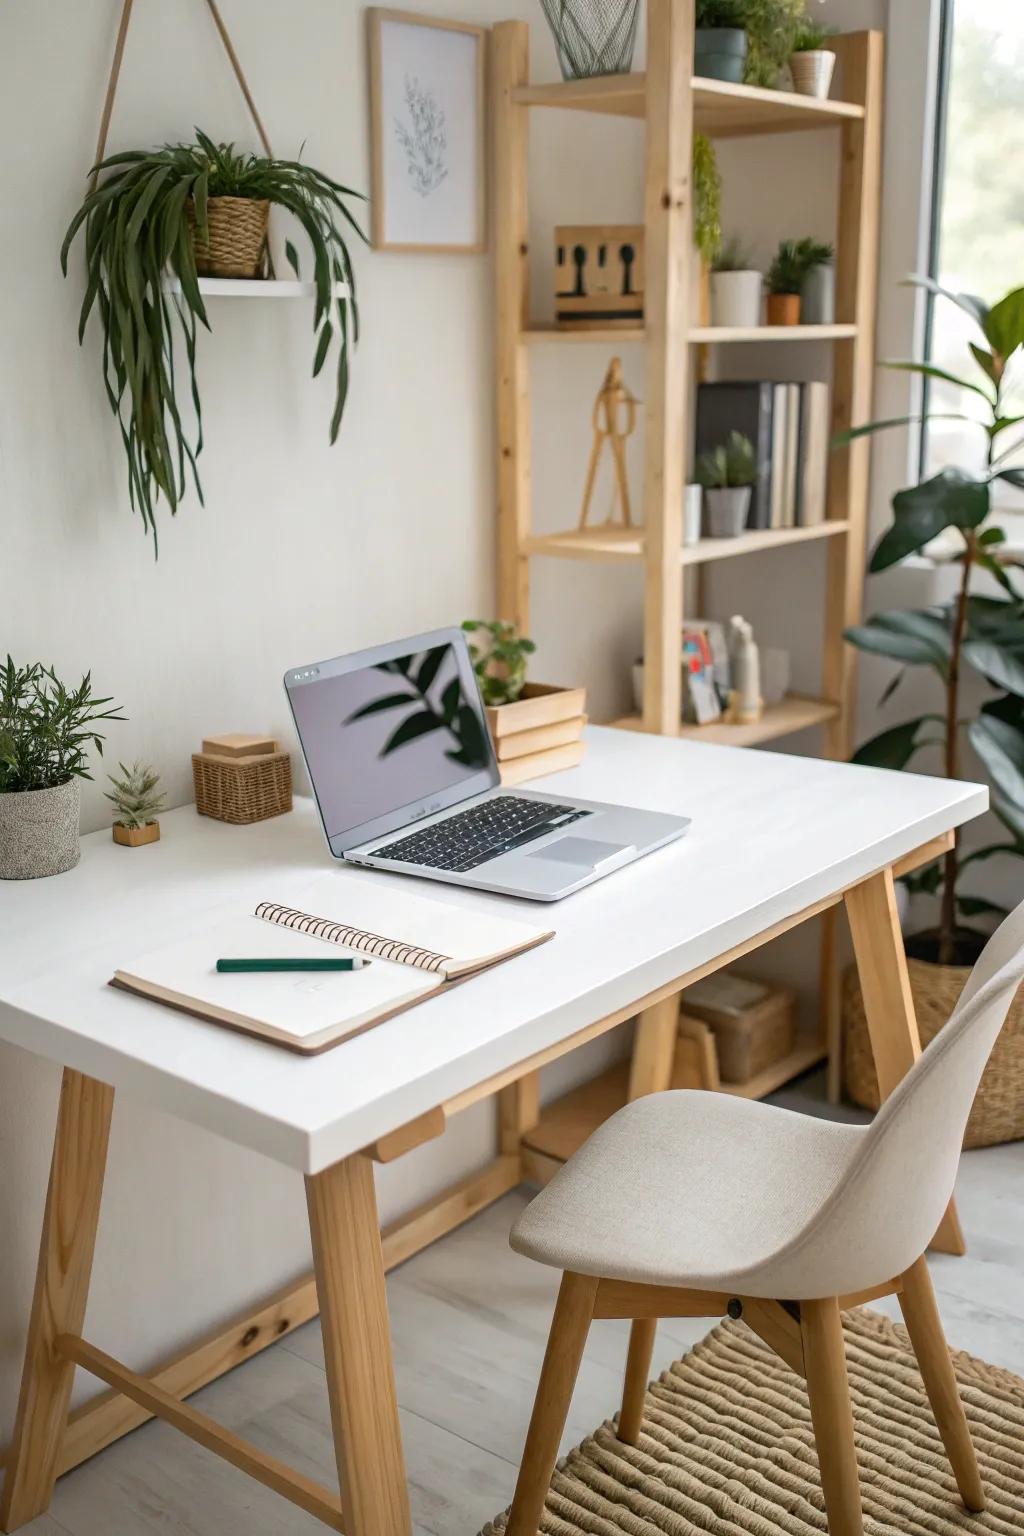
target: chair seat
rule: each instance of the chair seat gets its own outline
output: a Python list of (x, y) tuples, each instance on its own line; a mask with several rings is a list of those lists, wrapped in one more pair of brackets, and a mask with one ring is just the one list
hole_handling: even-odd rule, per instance
[[(630, 1103), (602, 1125), (520, 1215), (509, 1238), (514, 1250), (553, 1267), (604, 1278), (756, 1296), (807, 1299), (826, 1292), (815, 1291), (814, 1221), (862, 1145), (865, 1129), (810, 1117), (725, 1094), (685, 1090), (650, 1095)], [(793, 1246), (806, 1240), (809, 1247), (800, 1256), (801, 1295), (778, 1289), (773, 1277), (793, 1281)]]

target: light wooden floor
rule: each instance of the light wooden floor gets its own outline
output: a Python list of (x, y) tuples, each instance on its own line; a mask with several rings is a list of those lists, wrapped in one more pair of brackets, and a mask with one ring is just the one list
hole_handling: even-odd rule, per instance
[[(416, 1536), (475, 1536), (482, 1524), (511, 1498), (558, 1277), (508, 1251), (508, 1227), (528, 1195), (519, 1191), (394, 1272), (388, 1280), (404, 1438), (411, 1483)], [(23, 1529), (32, 1536), (312, 1536), (325, 1528), (160, 1423), (151, 1423), (59, 1481), (51, 1513)], [(957, 1193), (970, 1249), (967, 1259), (937, 1258), (932, 1268), (946, 1329), (953, 1344), (1024, 1374), (1024, 1143), (965, 1154)], [(312, 1323), (194, 1397), (201, 1408), (313, 1477), (331, 1483), (334, 1471), (318, 1323)], [(628, 1325), (604, 1321), (594, 1325), (567, 1427), (565, 1447), (581, 1438), (617, 1408)], [(705, 1322), (673, 1321), (660, 1326), (654, 1368), (660, 1370), (708, 1329)], [(820, 1113), (820, 1082), (812, 1078), (777, 1101)]]

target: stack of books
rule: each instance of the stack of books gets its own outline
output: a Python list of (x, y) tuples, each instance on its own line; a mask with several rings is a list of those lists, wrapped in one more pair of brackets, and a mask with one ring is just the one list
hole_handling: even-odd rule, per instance
[(753, 443), (757, 462), (757, 479), (753, 489), (748, 527), (759, 530), (814, 526), (825, 520), (830, 427), (830, 387), (824, 382), (733, 381), (700, 384), (697, 402), (696, 452), (698, 456), (726, 441), (730, 431), (737, 430)]

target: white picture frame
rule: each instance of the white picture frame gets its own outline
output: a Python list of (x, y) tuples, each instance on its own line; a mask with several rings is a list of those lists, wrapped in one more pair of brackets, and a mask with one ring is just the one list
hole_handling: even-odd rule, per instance
[(367, 10), (370, 85), (371, 189), (370, 230), (374, 249), (411, 252), (480, 253), (487, 249), (485, 91), (487, 28), (396, 10), (373, 7)]

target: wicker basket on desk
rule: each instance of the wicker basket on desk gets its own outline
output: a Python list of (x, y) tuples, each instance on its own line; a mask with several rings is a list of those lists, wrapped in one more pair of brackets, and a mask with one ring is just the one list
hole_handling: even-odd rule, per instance
[(231, 735), (205, 739), (201, 752), (192, 755), (195, 800), (198, 813), (233, 824), (248, 824), (288, 812), (292, 809), (292, 786), (290, 757), (273, 739), (253, 736)]

